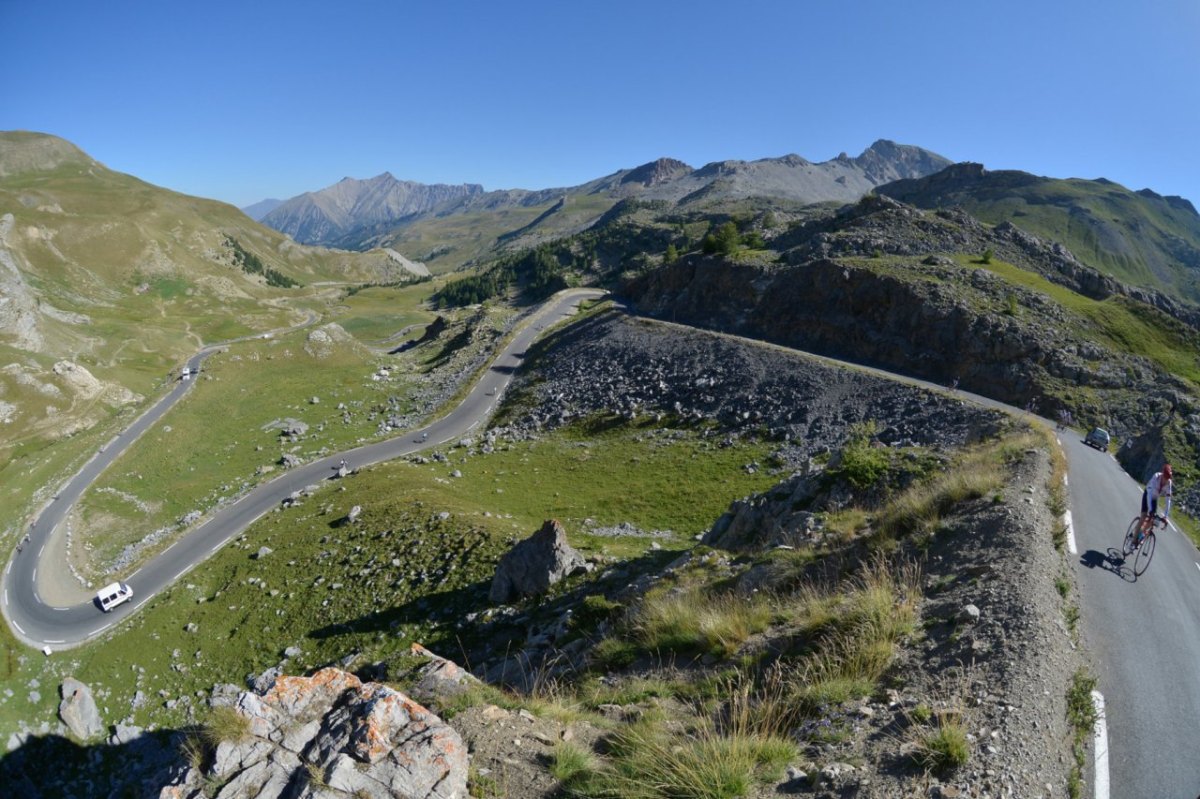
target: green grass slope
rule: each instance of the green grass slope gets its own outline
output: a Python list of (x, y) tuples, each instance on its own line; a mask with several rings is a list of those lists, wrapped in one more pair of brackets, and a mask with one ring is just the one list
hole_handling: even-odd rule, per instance
[(959, 164), (928, 178), (898, 181), (880, 188), (878, 192), (923, 208), (942, 208), (957, 205), (984, 222), (995, 224), (1007, 221), (1031, 233), (1062, 243), (1086, 264), (1125, 283), (1174, 292), (1191, 301), (1200, 300), (1200, 216), (1189, 202), (1177, 197), (1163, 197), (1149, 190), (1135, 192), (1108, 180), (1053, 179), (1016, 171), (988, 171), (976, 164)]
[[(173, 370), (203, 345), (317, 321), (344, 294), (346, 285), (399, 282), (411, 278), (386, 252), (353, 253), (301, 246), (255, 222), (230, 205), (176, 193), (111, 170), (61, 138), (30, 132), (0, 132), (0, 298), (0, 477), (7, 491), (0, 528), (14, 524), (36, 488), (45, 490), (47, 477), (56, 482), (78, 462), (79, 448), (62, 444), (69, 437), (85, 436), (97, 447), (168, 386)], [(409, 317), (410, 303), (390, 314), (397, 320)]]

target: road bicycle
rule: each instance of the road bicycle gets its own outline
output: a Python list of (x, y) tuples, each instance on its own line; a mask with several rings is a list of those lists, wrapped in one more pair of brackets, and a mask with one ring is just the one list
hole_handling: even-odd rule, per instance
[[(1167, 524), (1167, 518), (1158, 515), (1148, 516), (1145, 521), (1139, 515), (1134, 517), (1130, 524), (1123, 542), (1122, 552), (1125, 559), (1134, 555), (1133, 571), (1135, 576), (1139, 576), (1146, 570), (1153, 556), (1156, 544), (1155, 527), (1165, 528)], [(1137, 539), (1140, 528), (1142, 535), (1140, 543)]]

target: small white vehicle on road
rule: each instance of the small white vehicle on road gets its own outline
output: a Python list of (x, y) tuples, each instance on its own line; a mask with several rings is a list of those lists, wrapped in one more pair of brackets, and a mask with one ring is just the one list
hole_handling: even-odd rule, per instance
[(103, 612), (108, 612), (113, 608), (123, 603), (132, 599), (133, 593), (131, 588), (126, 583), (120, 582), (114, 582), (102, 588), (97, 594), (97, 599)]

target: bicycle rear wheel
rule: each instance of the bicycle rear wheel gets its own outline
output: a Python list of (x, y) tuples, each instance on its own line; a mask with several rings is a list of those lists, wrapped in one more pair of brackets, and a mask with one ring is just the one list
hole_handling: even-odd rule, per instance
[(1141, 522), (1140, 516), (1135, 516), (1130, 524), (1123, 542), (1122, 551), (1123, 556), (1128, 556), (1134, 552), (1134, 543), (1138, 528)]
[(1152, 531), (1146, 535), (1138, 549), (1135, 559), (1133, 569), (1135, 576), (1140, 576), (1147, 568), (1153, 556), (1156, 542), (1156, 536)]

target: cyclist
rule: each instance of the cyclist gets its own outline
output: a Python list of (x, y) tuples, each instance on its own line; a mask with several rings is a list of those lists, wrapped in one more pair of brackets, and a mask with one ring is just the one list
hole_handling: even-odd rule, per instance
[(1171, 465), (1167, 462), (1160, 472), (1155, 473), (1147, 483), (1143, 493), (1141, 507), (1141, 520), (1135, 545), (1140, 544), (1153, 522), (1153, 518), (1157, 515), (1159, 497), (1165, 498), (1165, 505), (1162, 516), (1164, 520), (1169, 516), (1173, 491), (1173, 473)]

